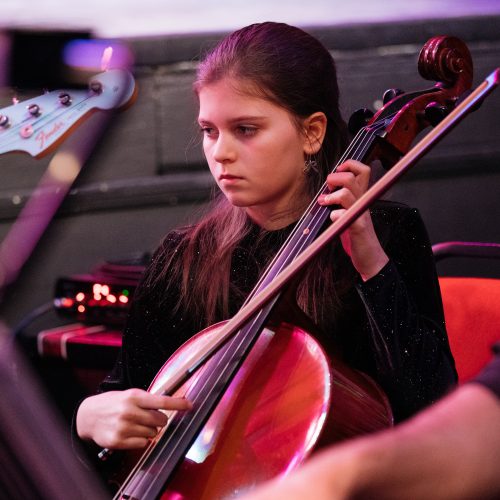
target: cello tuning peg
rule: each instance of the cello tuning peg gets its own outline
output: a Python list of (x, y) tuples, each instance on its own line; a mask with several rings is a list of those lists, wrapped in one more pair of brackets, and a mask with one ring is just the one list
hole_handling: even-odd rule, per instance
[(370, 119), (373, 117), (374, 113), (370, 110), (366, 108), (360, 108), (353, 113), (350, 118), (348, 122), (348, 129), (351, 134), (354, 135), (363, 127), (367, 125)]
[(436, 126), (438, 124), (448, 115), (450, 111), (447, 107), (440, 104), (436, 102), (431, 102), (426, 106), (424, 110), (424, 114), (426, 119), (432, 126)]
[(384, 106), (386, 104), (393, 99), (398, 96), (404, 94), (404, 91), (400, 89), (396, 88), (393, 88), (386, 90), (383, 95), (383, 102)]

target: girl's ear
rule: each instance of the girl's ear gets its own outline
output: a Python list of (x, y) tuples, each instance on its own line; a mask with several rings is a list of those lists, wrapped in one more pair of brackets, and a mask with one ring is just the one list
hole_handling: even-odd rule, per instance
[(315, 155), (320, 149), (326, 133), (327, 123), (327, 116), (322, 112), (315, 112), (308, 117), (303, 121), (304, 139), (304, 153), (307, 155)]

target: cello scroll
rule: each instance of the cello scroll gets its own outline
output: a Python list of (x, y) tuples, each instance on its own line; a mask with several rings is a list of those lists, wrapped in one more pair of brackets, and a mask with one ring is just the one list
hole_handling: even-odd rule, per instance
[(373, 117), (366, 120), (364, 124), (359, 122), (359, 118), (353, 118), (352, 127), (363, 125), (366, 131), (371, 131), (378, 136), (371, 153), (364, 161), (380, 160), (386, 169), (390, 168), (401, 156), (407, 153), (418, 134), (430, 126), (434, 126), (442, 120), (470, 90), (473, 77), (473, 62), (466, 44), (457, 38), (448, 36), (438, 36), (430, 39), (421, 49), (418, 60), (418, 70), (423, 79), (437, 81), (433, 87), (419, 91), (406, 93), (399, 93), (385, 104)]

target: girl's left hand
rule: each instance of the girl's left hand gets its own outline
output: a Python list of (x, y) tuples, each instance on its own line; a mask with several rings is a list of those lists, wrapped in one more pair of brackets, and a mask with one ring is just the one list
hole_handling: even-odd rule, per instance
[[(354, 266), (364, 281), (376, 275), (385, 265), (389, 260), (379, 241), (375, 232), (369, 211), (365, 211), (341, 236), (341, 241), (344, 249), (351, 259)], [(333, 209), (330, 216), (333, 222), (339, 219), (347, 209), (351, 207), (359, 197), (363, 195), (367, 190), (370, 178), (370, 167), (354, 160), (349, 160), (338, 167), (336, 172), (328, 175), (326, 182), (332, 193), (325, 195), (321, 195), (318, 200), (320, 205), (335, 205), (339, 207)]]

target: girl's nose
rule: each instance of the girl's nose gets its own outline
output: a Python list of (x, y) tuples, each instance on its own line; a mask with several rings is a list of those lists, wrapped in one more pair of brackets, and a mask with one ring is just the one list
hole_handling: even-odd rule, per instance
[(236, 157), (236, 152), (234, 143), (228, 135), (220, 133), (215, 144), (213, 152), (213, 157), (216, 162), (220, 163), (224, 163), (230, 161), (234, 161)]

